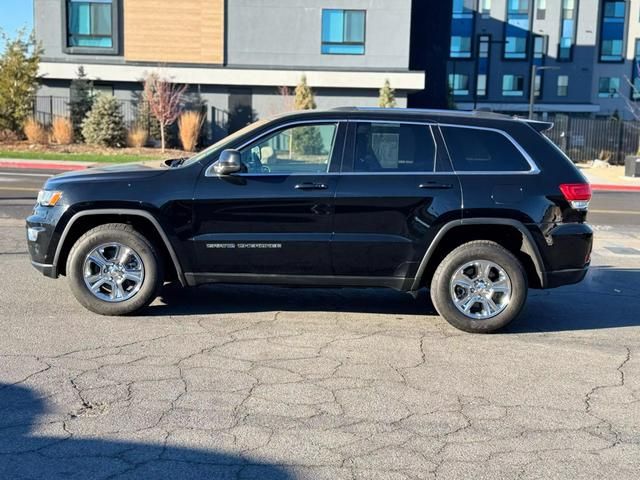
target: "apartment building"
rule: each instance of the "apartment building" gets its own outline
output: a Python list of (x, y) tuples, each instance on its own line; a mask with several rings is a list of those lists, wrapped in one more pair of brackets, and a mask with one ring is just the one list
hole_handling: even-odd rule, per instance
[(450, 93), (459, 109), (486, 108), (498, 111), (520, 113), (527, 111), (530, 93), (533, 86), (537, 112), (560, 112), (573, 114), (629, 116), (627, 100), (637, 100), (630, 83), (640, 84), (638, 65), (640, 41), (640, 0), (453, 0), (450, 4), (451, 9), (449, 30), (442, 35), (448, 39), (447, 77)]
[(142, 88), (141, 81), (147, 73), (157, 72), (177, 83), (188, 84), (190, 93), (196, 92), (210, 111), (231, 113), (232, 130), (253, 120), (283, 111), (283, 99), (277, 89), (283, 86), (294, 87), (304, 74), (314, 91), (319, 109), (345, 105), (377, 106), (378, 91), (387, 78), (396, 90), (398, 106), (406, 106), (408, 92), (424, 89), (425, 72), (409, 71), (411, 0), (180, 0), (34, 0), (35, 31), (45, 50), (41, 66), (42, 82), (39, 95), (68, 97), (70, 83), (81, 64), (97, 88), (125, 100), (131, 100)]

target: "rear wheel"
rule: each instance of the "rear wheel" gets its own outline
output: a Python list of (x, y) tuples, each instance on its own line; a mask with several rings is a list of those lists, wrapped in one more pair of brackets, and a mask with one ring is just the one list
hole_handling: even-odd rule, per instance
[(69, 255), (66, 269), (72, 292), (78, 301), (89, 310), (102, 315), (122, 315), (132, 313), (146, 306), (155, 299), (163, 278), (162, 266), (154, 246), (142, 235), (130, 226), (125, 224), (105, 224), (88, 231), (75, 243)]
[(503, 327), (512, 321), (520, 312), (526, 300), (528, 291), (527, 279), (523, 266), (513, 254), (497, 243), (489, 241), (474, 241), (462, 245), (448, 254), (438, 267), (433, 277), (431, 285), (431, 298), (438, 313), (453, 326), (464, 331), (475, 333), (488, 333)]

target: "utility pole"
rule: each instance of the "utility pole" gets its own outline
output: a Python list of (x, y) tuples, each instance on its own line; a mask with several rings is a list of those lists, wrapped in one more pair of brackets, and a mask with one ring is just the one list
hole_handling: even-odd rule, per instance
[(533, 119), (535, 100), (535, 93), (536, 75), (538, 71), (545, 70), (558, 70), (560, 67), (546, 66), (540, 66), (533, 64), (532, 66), (530, 82), (529, 103), (529, 111), (528, 118)]

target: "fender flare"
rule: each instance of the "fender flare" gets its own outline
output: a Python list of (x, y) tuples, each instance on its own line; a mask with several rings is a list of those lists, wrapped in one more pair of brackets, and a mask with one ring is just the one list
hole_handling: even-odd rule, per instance
[(411, 290), (415, 291), (419, 289), (422, 278), (429, 262), (444, 236), (451, 230), (457, 227), (472, 225), (504, 225), (516, 228), (523, 236), (523, 251), (531, 257), (542, 289), (546, 288), (547, 282), (546, 273), (541, 254), (533, 236), (523, 223), (516, 220), (495, 218), (470, 218), (451, 221), (442, 226), (429, 246), (418, 268)]
[(66, 225), (62, 233), (55, 252), (53, 263), (53, 267), (57, 277), (58, 263), (65, 242), (70, 230), (76, 221), (82, 217), (106, 215), (127, 215), (141, 217), (151, 222), (153, 226), (162, 240), (170, 256), (179, 280), (184, 287), (186, 284), (184, 273), (174, 249), (162, 227), (154, 216), (150, 213), (144, 210), (120, 208), (106, 209), (87, 210), (81, 211), (73, 215)]

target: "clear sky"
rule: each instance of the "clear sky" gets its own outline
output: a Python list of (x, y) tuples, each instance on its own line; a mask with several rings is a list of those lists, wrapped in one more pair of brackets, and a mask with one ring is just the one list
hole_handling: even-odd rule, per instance
[(0, 0), (0, 28), (11, 37), (13, 37), (18, 29), (26, 26), (29, 32), (33, 27), (33, 0)]

